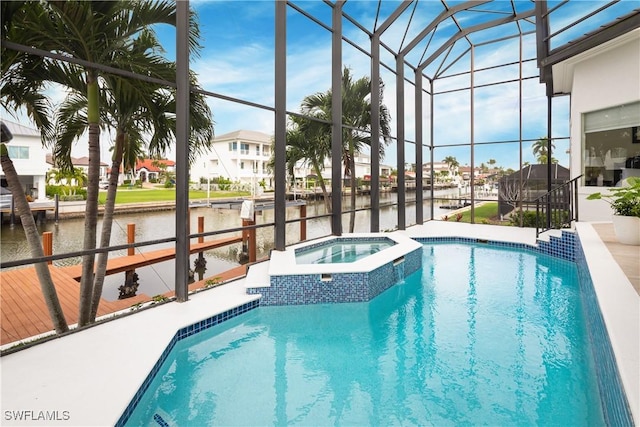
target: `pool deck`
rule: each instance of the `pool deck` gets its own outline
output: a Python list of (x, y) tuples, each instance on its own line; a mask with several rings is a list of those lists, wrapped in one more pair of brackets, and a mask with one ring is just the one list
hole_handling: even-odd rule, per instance
[[(102, 426), (115, 424), (177, 330), (183, 327), (253, 300), (257, 297), (245, 293), (245, 278), (191, 296), (189, 302), (165, 304), (89, 328), (0, 358), (2, 425)], [(606, 324), (618, 362), (621, 376), (635, 421), (640, 425), (640, 297), (616, 260), (593, 226), (588, 223), (577, 223), (576, 228), (582, 243)], [(430, 222), (398, 232), (411, 237), (456, 236), (531, 244), (535, 244), (535, 230), (437, 221)], [(54, 419), (38, 418), (46, 415)]]

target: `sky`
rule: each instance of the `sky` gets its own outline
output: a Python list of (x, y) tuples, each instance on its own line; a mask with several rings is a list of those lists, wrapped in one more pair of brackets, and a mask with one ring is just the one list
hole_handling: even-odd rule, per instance
[[(198, 14), (202, 36), (200, 55), (191, 57), (191, 67), (197, 74), (200, 86), (209, 91), (272, 107), (274, 102), (275, 7), (273, 1), (192, 1), (191, 6)], [(287, 23), (287, 110), (297, 112), (304, 96), (329, 90), (331, 83), (331, 35), (329, 31), (288, 6)], [(519, 124), (518, 82), (478, 87), (474, 92), (473, 139), (477, 143), (474, 158), (475, 166), (494, 158), (498, 167), (518, 169), (519, 143), (485, 144), (490, 141), (519, 141)], [(461, 165), (471, 163), (469, 147), (443, 146), (468, 143), (471, 139), (470, 90), (436, 95), (434, 101), (434, 160), (439, 161), (449, 155), (455, 156)], [(274, 134), (274, 115), (271, 111), (232, 103), (215, 98), (208, 98), (214, 115), (216, 136), (243, 129)], [(538, 83), (536, 61), (526, 61), (523, 70), (524, 80), (522, 113), (524, 140), (533, 140), (545, 136), (547, 103), (544, 86)], [(441, 11), (440, 2), (420, 1), (408, 8), (382, 36), (383, 43), (394, 48), (404, 46)], [(465, 43), (457, 43), (444, 64), (437, 60), (424, 70), (429, 76), (449, 66), (443, 77), (435, 80), (436, 92), (470, 85), (469, 76), (445, 77), (469, 67), (471, 59)], [(518, 38), (478, 47), (474, 50), (474, 65), (478, 69), (518, 60)], [(568, 165), (569, 97), (554, 97), (552, 136), (559, 139), (555, 142), (556, 156), (561, 164)], [(552, 31), (604, 4), (600, 2), (573, 0), (552, 17)], [(342, 65), (350, 68), (355, 78), (371, 75), (369, 57), (347, 43), (343, 43)], [(378, 1), (348, 0), (344, 11), (370, 29), (376, 21)], [(416, 61), (428, 56), (455, 32), (453, 21), (438, 27), (429, 46), (424, 42), (406, 57)], [(385, 85), (384, 101), (391, 114), (392, 137), (397, 133), (396, 79), (394, 74), (382, 66), (381, 77)], [(517, 65), (475, 72), (475, 85), (486, 85), (505, 80), (517, 79), (519, 71)], [(295, 1), (296, 6), (310, 13), (327, 26), (331, 24), (331, 8), (321, 0)], [(415, 142), (413, 84), (405, 82), (405, 138)], [(470, 26), (499, 14), (510, 2), (498, 1), (485, 6), (494, 13), (468, 13), (460, 15), (460, 25)], [(156, 28), (168, 59), (175, 59), (175, 30), (168, 25)], [(345, 20), (342, 34), (368, 51), (371, 45), (367, 35)], [(477, 43), (487, 39), (515, 33), (515, 23), (469, 37)], [(570, 30), (572, 38), (589, 30), (600, 21), (609, 21), (609, 17), (599, 15)], [(530, 35), (523, 38), (523, 59), (535, 58), (535, 35)], [(622, 15), (633, 8), (633, 0), (625, 0), (607, 12), (607, 16)], [(400, 3), (396, 1), (383, 1), (377, 23), (381, 23)], [(424, 97), (424, 143), (429, 144), (429, 99)], [(382, 163), (394, 165), (396, 161), (396, 142), (387, 147)], [(529, 142), (523, 142), (523, 161), (536, 163)], [(74, 146), (74, 157), (86, 155), (86, 138)], [(105, 162), (113, 135), (104, 134), (102, 154)], [(383, 50), (380, 58), (392, 68), (396, 68), (393, 56)], [(49, 93), (53, 101), (64, 99), (64, 91), (53, 87)], [(406, 143), (406, 163), (413, 163), (414, 145)], [(531, 7), (531, 1), (521, 2), (523, 9)], [(406, 69), (406, 77), (413, 80), (413, 72)], [(534, 28), (523, 23), (525, 31)], [(430, 153), (425, 149), (425, 162)], [(167, 157), (174, 158), (171, 151)]]

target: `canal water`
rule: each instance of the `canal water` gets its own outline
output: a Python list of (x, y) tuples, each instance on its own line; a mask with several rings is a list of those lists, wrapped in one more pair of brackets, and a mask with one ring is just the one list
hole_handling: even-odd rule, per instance
[[(111, 246), (127, 244), (127, 224), (135, 224), (135, 242), (142, 242), (175, 237), (175, 211), (116, 214), (114, 218), (111, 241)], [(84, 218), (61, 219), (57, 224), (52, 219), (38, 224), (39, 232), (53, 232), (53, 254), (60, 254), (81, 251), (84, 231)], [(239, 266), (242, 253), (242, 243), (204, 252), (206, 263), (205, 271), (196, 270), (194, 262), (198, 258), (197, 254), (190, 257), (190, 268), (194, 273), (194, 280), (200, 280)], [(175, 262), (171, 260), (135, 270), (140, 278), (138, 292), (154, 296), (174, 289)], [(234, 209), (201, 207), (191, 209), (190, 214), (191, 233), (197, 233), (198, 217), (204, 217), (204, 228), (205, 232), (241, 227), (240, 210)], [(21, 225), (1, 224), (0, 253), (3, 262), (26, 259), (30, 259), (30, 252)], [(267, 257), (274, 245), (274, 229), (270, 226), (257, 229), (257, 259)], [(330, 217), (307, 220), (307, 240), (331, 235)], [(118, 287), (124, 283), (124, 273), (107, 276), (102, 297), (108, 300), (116, 300), (119, 294)], [(397, 219), (397, 210), (394, 206), (380, 209), (380, 230), (396, 229)], [(370, 232), (370, 211), (361, 211), (356, 213), (355, 232)], [(286, 234), (287, 246), (299, 242), (300, 223), (287, 224)], [(326, 214), (323, 201), (308, 201), (306, 216), (311, 217)], [(273, 208), (256, 213), (256, 224), (266, 224), (275, 222)], [(136, 248), (140, 253), (174, 246), (173, 241), (161, 244)], [(406, 225), (415, 224), (415, 204), (406, 207)], [(54, 261), (54, 265), (65, 266), (81, 263), (80, 257)], [(287, 220), (300, 218), (300, 207), (287, 207)], [(397, 200), (397, 194), (383, 193), (380, 199), (380, 204), (393, 203)], [(370, 198), (361, 196), (357, 198), (357, 208), (367, 207), (370, 202)], [(349, 214), (343, 214), (343, 231), (348, 232)], [(430, 217), (430, 202), (424, 202), (425, 221)], [(126, 250), (110, 252), (110, 257), (126, 256)], [(437, 208), (434, 214), (436, 218), (451, 211)], [(239, 234), (235, 233), (205, 237), (210, 239)], [(343, 209), (349, 209), (349, 198), (344, 198)], [(101, 218), (98, 224), (98, 236), (102, 226)]]

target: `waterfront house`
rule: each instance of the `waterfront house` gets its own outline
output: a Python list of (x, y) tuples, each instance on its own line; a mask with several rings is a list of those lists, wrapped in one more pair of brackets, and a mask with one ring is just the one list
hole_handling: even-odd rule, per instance
[(610, 220), (611, 212), (609, 205), (603, 201), (587, 201), (586, 197), (592, 193), (602, 191), (604, 187), (616, 186), (623, 177), (640, 176), (640, 27), (605, 42), (597, 43), (597, 32), (585, 35), (575, 47), (594, 45), (592, 48), (566, 58), (559, 54), (545, 58), (546, 69), (552, 68), (550, 83), (555, 96), (565, 94), (571, 96), (570, 117), (571, 153), (570, 162), (571, 178), (581, 177), (579, 181), (579, 204), (580, 220), (593, 221)]
[[(82, 169), (86, 175), (88, 172), (89, 158), (87, 156), (77, 157), (71, 157), (71, 162), (74, 168)], [(108, 179), (107, 172), (107, 164), (103, 162), (100, 162), (100, 181)], [(47, 172), (56, 167), (52, 154), (46, 153)]]
[[(42, 146), (40, 132), (31, 127), (7, 120), (3, 119), (4, 123), (13, 136), (13, 139), (7, 144), (8, 152), (18, 173), (21, 184), (26, 194), (38, 202), (46, 199), (45, 184), (45, 177), (47, 169), (47, 165), (45, 155), (45, 151)], [(7, 188), (7, 183), (3, 172), (0, 172), (0, 185)]]
[(146, 158), (144, 159), (138, 159), (136, 163), (135, 169), (131, 178), (133, 182), (139, 180), (142, 182), (158, 182), (163, 176), (163, 174), (167, 174), (171, 175), (175, 174), (175, 167), (176, 163), (174, 161), (165, 159), (150, 159)]
[(251, 184), (265, 180), (267, 187), (271, 186), (271, 177), (267, 167), (271, 154), (271, 146), (272, 136), (258, 131), (246, 130), (238, 130), (214, 137), (212, 148), (206, 154), (202, 155), (190, 166), (190, 180), (195, 181), (212, 179), (220, 177), (244, 184)]

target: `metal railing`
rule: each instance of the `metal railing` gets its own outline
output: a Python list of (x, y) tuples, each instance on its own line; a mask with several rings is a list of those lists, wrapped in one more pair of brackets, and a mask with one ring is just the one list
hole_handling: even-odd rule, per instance
[(581, 175), (554, 188), (534, 201), (536, 206), (536, 237), (546, 231), (553, 229), (570, 228), (572, 221), (578, 221), (579, 216), (578, 209), (578, 180), (583, 176)]

